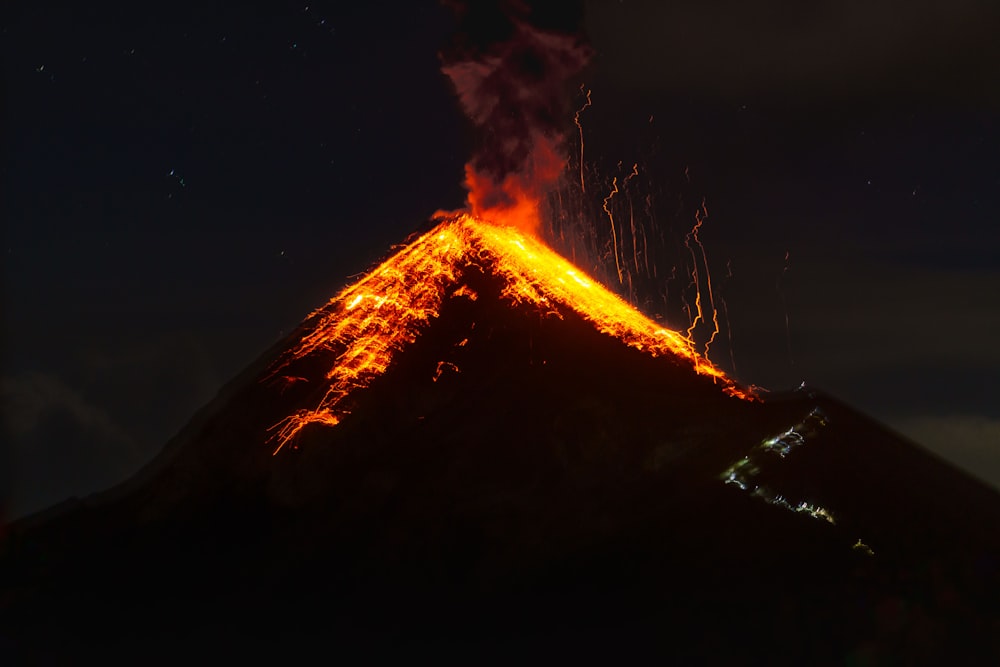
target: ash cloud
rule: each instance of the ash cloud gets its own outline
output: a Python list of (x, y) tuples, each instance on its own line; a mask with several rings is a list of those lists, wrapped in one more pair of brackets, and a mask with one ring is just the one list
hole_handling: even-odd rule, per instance
[(517, 210), (521, 226), (533, 232), (538, 223), (538, 203), (560, 176), (566, 159), (562, 154), (563, 136), (571, 114), (572, 93), (578, 85), (574, 80), (587, 64), (591, 51), (580, 31), (583, 17), (582, 8), (578, 3), (547, 3), (543, 11), (522, 3), (509, 1), (489, 3), (450, 3), (459, 20), (459, 30), (450, 47), (441, 54), (442, 70), (452, 80), (463, 109), (477, 129), (477, 148), (466, 169), (466, 186), (469, 190), (469, 204), (474, 214), (489, 216), (490, 212)]

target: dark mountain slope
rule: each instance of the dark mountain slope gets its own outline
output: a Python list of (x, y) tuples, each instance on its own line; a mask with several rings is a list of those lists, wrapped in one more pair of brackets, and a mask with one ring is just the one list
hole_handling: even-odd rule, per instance
[[(11, 651), (24, 661), (70, 662), (111, 656), (171, 661), (199, 655), (205, 643), (229, 657), (288, 656), (309, 649), (400, 656), (431, 654), (478, 661), (488, 655), (596, 654), (654, 650), (667, 660), (710, 663), (883, 664), (995, 663), (1000, 654), (1000, 496), (831, 398), (802, 391), (751, 402), (732, 397), (680, 359), (648, 356), (599, 331), (570, 309), (509, 304), (502, 279), (478, 263), (464, 268), (429, 328), (401, 353), (389, 371), (351, 398), (350, 413), (337, 427), (308, 426), (274, 457), (269, 429), (300, 406), (314, 404), (325, 387), (312, 382), (283, 383), (266, 369), (311, 326), (309, 321), (222, 391), (143, 473), (116, 490), (12, 527), (3, 545), (0, 623)], [(334, 360), (319, 354), (291, 362), (282, 373), (307, 378), (320, 377)]]

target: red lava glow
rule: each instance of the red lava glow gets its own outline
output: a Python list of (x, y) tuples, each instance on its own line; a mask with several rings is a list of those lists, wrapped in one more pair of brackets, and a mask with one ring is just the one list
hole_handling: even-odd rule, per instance
[(542, 221), (540, 210), (544, 197), (560, 178), (565, 168), (565, 160), (559, 153), (557, 140), (537, 133), (533, 136), (532, 150), (522, 171), (508, 173), (499, 183), (491, 175), (480, 172), (470, 163), (465, 166), (465, 186), (468, 191), (468, 210), (474, 217), (517, 228), (533, 236), (538, 234)]

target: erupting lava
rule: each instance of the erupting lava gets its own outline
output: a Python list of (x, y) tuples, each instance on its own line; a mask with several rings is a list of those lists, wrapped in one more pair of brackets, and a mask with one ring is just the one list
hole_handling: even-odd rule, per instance
[(326, 391), (316, 406), (293, 413), (273, 427), (276, 454), (308, 424), (336, 425), (350, 411), (345, 402), (352, 392), (365, 387), (388, 369), (396, 354), (412, 342), (438, 313), (445, 298), (476, 298), (460, 283), (464, 268), (475, 265), (503, 280), (502, 296), (512, 304), (536, 308), (558, 317), (562, 308), (577, 312), (602, 332), (652, 356), (672, 355), (689, 363), (696, 373), (711, 377), (729, 395), (745, 399), (753, 399), (707, 359), (697, 353), (689, 337), (654, 323), (539, 241), (512, 227), (493, 224), (463, 213), (447, 219), (385, 261), (357, 283), (342, 291), (308, 318), (308, 332), (276, 362), (269, 376), (275, 379), (292, 362), (316, 353), (334, 354), (337, 360), (325, 375)]
[[(500, 8), (460, 5), (458, 15), (469, 28), (493, 27), (483, 42), (466, 33), (442, 58), (444, 72), (451, 80), (464, 110), (481, 134), (481, 145), (465, 168), (466, 211), (438, 214), (441, 224), (408, 245), (309, 317), (306, 335), (276, 362), (269, 376), (292, 386), (304, 379), (284, 372), (294, 362), (318, 353), (335, 360), (325, 375), (323, 393), (315, 406), (290, 414), (272, 428), (276, 454), (308, 424), (337, 425), (350, 410), (347, 398), (387, 370), (398, 352), (417, 339), (448, 298), (477, 298), (462, 277), (471, 266), (502, 281), (501, 297), (516, 306), (536, 308), (548, 316), (574, 311), (600, 331), (652, 356), (670, 355), (691, 365), (696, 373), (710, 377), (728, 396), (753, 399), (706, 358), (696, 352), (691, 336), (698, 319), (685, 334), (658, 326), (535, 238), (543, 220), (542, 205), (566, 170), (563, 123), (566, 113), (565, 84), (584, 68), (591, 51), (578, 34), (531, 25), (529, 7), (509, 2)], [(618, 191), (617, 179), (603, 206), (611, 224), (619, 283), (624, 282), (613, 215), (607, 204)], [(591, 103), (588, 89), (586, 102), (572, 117), (580, 135), (580, 188), (586, 191), (583, 175), (583, 134), (579, 116)], [(457, 370), (444, 362), (438, 364), (435, 382), (445, 369)], [(621, 185), (639, 173), (635, 165)], [(700, 246), (696, 227), (689, 236)], [(699, 293), (698, 318), (702, 316)]]

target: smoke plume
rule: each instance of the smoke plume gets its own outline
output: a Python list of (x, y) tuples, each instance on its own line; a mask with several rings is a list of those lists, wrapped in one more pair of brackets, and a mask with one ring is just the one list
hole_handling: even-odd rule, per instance
[(468, 190), (468, 206), (472, 213), (486, 219), (513, 225), (535, 234), (541, 222), (540, 204), (558, 180), (564, 169), (563, 138), (570, 115), (571, 91), (577, 89), (573, 77), (582, 72), (591, 50), (578, 31), (583, 17), (579, 8), (565, 3), (548, 3), (545, 12), (537, 11), (520, 2), (504, 1), (496, 3), (451, 3), (459, 19), (459, 31), (451, 47), (442, 54), (443, 71), (452, 81), (464, 110), (477, 130), (477, 147), (466, 169), (465, 185)]

